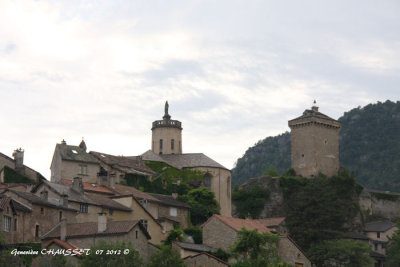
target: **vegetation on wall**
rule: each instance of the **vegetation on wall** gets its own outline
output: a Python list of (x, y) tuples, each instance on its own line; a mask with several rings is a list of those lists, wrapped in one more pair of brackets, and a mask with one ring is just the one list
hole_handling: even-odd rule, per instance
[(270, 194), (269, 190), (267, 189), (255, 186), (248, 190), (244, 189), (240, 189), (240, 190), (236, 187), (232, 194), (232, 201), (235, 206), (237, 211), (240, 218), (245, 218), (250, 217), (254, 219), (259, 218), (260, 215), (263, 209), (265, 204), (269, 198)]
[[(381, 190), (400, 191), (400, 181), (398, 178), (400, 174), (400, 134), (400, 101), (395, 102), (387, 101), (368, 105), (363, 108), (359, 107), (346, 112), (338, 119), (343, 124), (339, 135), (340, 151), (340, 164), (353, 171), (359, 183), (368, 188)], [(243, 156), (237, 160), (235, 168), (232, 171), (232, 184), (242, 184), (250, 178), (259, 176), (271, 166), (275, 166), (281, 174), (282, 172), (291, 166), (290, 155), (290, 133), (287, 132), (278, 136), (266, 138), (257, 142), (254, 146), (249, 148)]]
[(4, 182), (7, 183), (33, 183), (35, 182), (25, 176), (21, 175), (11, 168), (5, 165), (3, 170), (4, 172)]
[(398, 230), (395, 231), (393, 235), (390, 239), (389, 244), (386, 255), (387, 257), (385, 262), (385, 266), (390, 267), (398, 267), (400, 262), (400, 223), (398, 223)]

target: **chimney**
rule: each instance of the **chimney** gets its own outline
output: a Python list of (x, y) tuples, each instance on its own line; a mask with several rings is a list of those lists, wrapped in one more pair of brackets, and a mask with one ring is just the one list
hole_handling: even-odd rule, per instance
[(17, 172), (23, 170), (24, 168), (23, 164), (24, 154), (24, 150), (21, 148), (14, 150), (13, 154), (12, 154), (14, 158), (15, 162), (15, 168)]
[(107, 220), (106, 213), (102, 212), (100, 212), (98, 218), (98, 232), (100, 233), (105, 231), (107, 227)]
[(64, 194), (61, 195), (61, 205), (64, 207), (68, 207), (68, 195), (64, 193)]
[(61, 142), (61, 151), (62, 155), (66, 155), (67, 151), (67, 144), (65, 140), (63, 139)]
[(80, 177), (74, 177), (73, 180), (72, 185), (72, 189), (81, 194), (85, 193), (84, 192), (84, 189), (82, 181), (82, 178)]
[(101, 166), (100, 165), (100, 170), (97, 174), (97, 179), (98, 177), (97, 182), (99, 186), (103, 185), (106, 180), (107, 182), (108, 172)]
[(67, 222), (66, 218), (62, 218), (61, 220), (60, 229), (60, 240), (64, 241), (66, 240), (67, 232)]
[(172, 193), (172, 197), (175, 199), (177, 199), (178, 195), (178, 193)]
[(111, 188), (115, 188), (115, 174), (110, 174), (109, 177), (109, 185)]
[(48, 191), (47, 190), (43, 190), (42, 192), (41, 190), (40, 196), (41, 194), (41, 198), (47, 201), (48, 199)]

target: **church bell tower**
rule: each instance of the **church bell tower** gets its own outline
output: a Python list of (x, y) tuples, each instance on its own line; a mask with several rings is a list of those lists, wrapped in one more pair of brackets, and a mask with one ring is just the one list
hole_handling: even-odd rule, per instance
[(176, 120), (171, 120), (171, 117), (168, 112), (169, 106), (168, 101), (166, 101), (165, 106), (165, 112), (162, 120), (157, 120), (152, 123), (152, 151), (157, 154), (182, 154), (182, 125), (180, 121)]

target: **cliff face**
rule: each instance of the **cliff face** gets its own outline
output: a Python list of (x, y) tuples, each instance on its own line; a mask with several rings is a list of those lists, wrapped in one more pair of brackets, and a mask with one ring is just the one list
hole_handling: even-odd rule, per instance
[[(250, 179), (239, 187), (239, 189), (243, 189), (248, 190), (256, 186), (270, 190), (270, 196), (269, 200), (265, 203), (264, 208), (260, 215), (260, 218), (281, 217), (285, 217), (284, 204), (284, 200), (283, 193), (280, 187), (280, 183), (279, 178), (275, 177), (266, 176), (262, 176), (262, 177)], [(233, 217), (237, 217), (237, 213), (235, 209), (232, 210)]]
[[(395, 221), (400, 219), (400, 193), (391, 193), (373, 190), (363, 189), (358, 200), (360, 211), (358, 215), (354, 218), (353, 225), (359, 225), (371, 220), (388, 220)], [(277, 177), (264, 176), (250, 179), (238, 188), (248, 190), (256, 186), (270, 190), (270, 198), (265, 204), (259, 218), (282, 217), (286, 217), (285, 206), (286, 205), (283, 192), (280, 183), (280, 179)], [(232, 210), (233, 217), (237, 217), (238, 215), (234, 207)]]

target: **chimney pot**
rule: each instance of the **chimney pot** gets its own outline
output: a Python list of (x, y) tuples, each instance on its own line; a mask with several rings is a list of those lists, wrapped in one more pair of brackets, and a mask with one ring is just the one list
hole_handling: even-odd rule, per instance
[(100, 212), (98, 218), (98, 232), (101, 233), (99, 232), (104, 232), (106, 230), (107, 226), (107, 220), (106, 213), (102, 212)]

